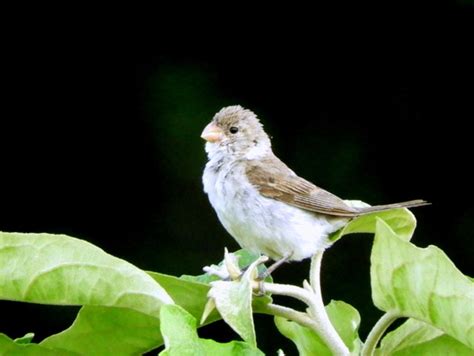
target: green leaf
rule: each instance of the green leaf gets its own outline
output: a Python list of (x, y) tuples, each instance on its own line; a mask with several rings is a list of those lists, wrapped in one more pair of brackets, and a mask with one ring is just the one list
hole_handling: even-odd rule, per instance
[[(241, 269), (245, 269), (249, 268), (249, 266), (259, 258), (261, 257), (261, 255), (257, 253), (245, 249), (241, 249), (232, 253), (238, 256), (238, 262), (239, 266)], [(265, 266), (263, 264), (259, 264), (257, 267), (259, 273), (265, 270)]]
[(272, 302), (272, 299), (270, 295), (266, 294), (267, 295), (258, 296), (254, 295), (252, 301), (252, 309), (255, 313), (259, 313), (268, 314), (268, 310), (266, 307), (268, 304)]
[[(99, 350), (103, 353), (118, 354), (120, 350), (126, 350), (128, 354), (141, 353), (160, 346), (163, 342), (159, 329), (159, 320), (140, 313), (124, 309), (104, 307), (82, 307), (75, 321), (71, 327), (63, 332), (52, 336), (43, 341), (46, 346), (53, 346), (88, 354), (95, 350)], [(177, 277), (154, 272), (147, 273), (163, 287), (175, 302), (189, 312), (194, 317), (199, 319), (208, 298), (207, 296), (210, 286), (205, 284), (184, 280)], [(209, 323), (221, 319), (219, 313), (215, 310), (205, 322)], [(114, 345), (109, 345), (103, 340), (113, 340)]]
[[(208, 299), (208, 293), (211, 287), (210, 285), (186, 278), (193, 276), (179, 277), (153, 272), (148, 272), (148, 274), (158, 282), (167, 292), (175, 302), (199, 320), (201, 318), (203, 311)], [(272, 298), (267, 295), (254, 297), (252, 301), (252, 308), (256, 313), (267, 309), (264, 307), (271, 302)], [(218, 312), (213, 312), (206, 320), (206, 324), (222, 319)]]
[(342, 301), (336, 301), (332, 300), (325, 308), (328, 314), (328, 316), (332, 324), (350, 351), (354, 351), (360, 344), (358, 333), (358, 329), (361, 321), (359, 313), (354, 307)]
[(387, 334), (383, 339), (380, 346), (376, 351), (375, 356), (393, 355), (400, 356), (423, 355), (429, 356), (434, 355), (441, 355), (472, 356), (474, 351), (455, 339), (447, 335), (440, 330), (423, 322), (412, 319), (408, 319), (406, 322), (395, 330)]
[(129, 308), (153, 316), (158, 316), (160, 307), (164, 304), (174, 303), (164, 289), (142, 270), (125, 261), (107, 254), (101, 249), (85, 241), (62, 235), (42, 234), (0, 233), (0, 299), (48, 304), (69, 305), (99, 305)]
[(7, 336), (0, 333), (0, 351), (2, 356), (24, 356), (22, 355), (30, 356), (71, 356), (76, 354), (65, 351), (57, 350), (52, 350), (48, 348), (35, 344), (24, 344), (18, 343), (11, 339)]
[[(356, 233), (375, 233), (377, 218), (381, 218), (390, 226), (392, 230), (405, 240), (410, 240), (416, 227), (416, 220), (413, 214), (406, 208), (395, 209), (372, 213), (360, 216), (352, 220), (341, 229), (335, 233), (330, 237), (331, 241), (335, 242), (343, 236), (347, 234)], [(354, 204), (354, 200), (352, 205), (361, 205), (359, 204)]]
[(465, 309), (474, 306), (474, 283), (460, 272), (444, 253), (436, 247), (419, 248), (397, 236), (391, 228), (383, 220), (377, 219), (375, 239), (371, 257), (371, 275), (372, 297), (376, 306), (380, 309), (395, 315), (414, 318), (423, 321), (432, 325), (468, 346), (474, 349), (474, 313)]
[(86, 355), (120, 355), (141, 354), (157, 347), (163, 343), (159, 329), (160, 325), (159, 319), (137, 311), (125, 308), (121, 308), (94, 306), (85, 306), (80, 310), (76, 319), (71, 327), (60, 333), (51, 336), (42, 341), (39, 345), (54, 349), (58, 349)]
[(216, 307), (222, 317), (231, 328), (236, 332), (247, 342), (251, 345), (256, 347), (256, 338), (253, 320), (252, 305), (252, 288), (251, 283), (253, 279), (253, 275), (256, 274), (256, 268), (260, 262), (257, 260), (246, 270), (240, 281), (218, 281), (212, 282), (212, 287), (208, 295), (215, 300)]
[(19, 338), (16, 338), (14, 341), (15, 343), (20, 344), (27, 344), (31, 343), (33, 338), (34, 338), (34, 333), (32, 333), (30, 332)]
[[(205, 284), (198, 282), (154, 272), (148, 272), (148, 274), (164, 288), (174, 301), (192, 315), (199, 320), (201, 317), (206, 303), (208, 299), (207, 295), (210, 289), (210, 285)], [(207, 323), (220, 319), (220, 315), (215, 311), (206, 319)]]
[(178, 278), (185, 281), (194, 282), (207, 285), (214, 281), (220, 280), (221, 279), (217, 276), (206, 273), (202, 273), (204, 274), (196, 275), (197, 276), (189, 275), (182, 275)]
[(295, 322), (284, 319), (286, 318), (276, 316), (274, 319), (276, 325), (279, 332), (294, 343), (300, 356), (308, 356), (312, 355), (327, 356), (332, 356), (331, 352), (321, 340), (319, 336), (312, 330)]
[(227, 343), (219, 343), (212, 340), (204, 339), (200, 339), (197, 334), (196, 327), (196, 318), (177, 305), (166, 305), (161, 308), (160, 316), (161, 320), (161, 328), (166, 347), (167, 348), (159, 354), (163, 356), (185, 356), (218, 355), (222, 356), (233, 355), (255, 355), (261, 356), (264, 354), (256, 348), (244, 342), (234, 341)]
[[(334, 327), (342, 339), (353, 355), (358, 355), (361, 343), (358, 336), (358, 328), (360, 324), (360, 316), (357, 310), (347, 303), (340, 301), (333, 301), (325, 307), (329, 318)], [(316, 333), (312, 329), (302, 326), (295, 322), (287, 320), (281, 317), (275, 317), (275, 323), (279, 331), (286, 337), (294, 342), (300, 355), (314, 355), (331, 356), (332, 352), (330, 350)]]
[(236, 332), (246, 341), (251, 345), (256, 346), (256, 339), (251, 305), (252, 295), (252, 289), (249, 282), (244, 280), (239, 281), (215, 281), (211, 290), (210, 297), (214, 298), (217, 309), (222, 317), (226, 322)]

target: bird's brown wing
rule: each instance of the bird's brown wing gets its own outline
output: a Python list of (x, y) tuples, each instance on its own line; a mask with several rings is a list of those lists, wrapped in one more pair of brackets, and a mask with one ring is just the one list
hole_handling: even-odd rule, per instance
[(318, 213), (335, 216), (353, 217), (361, 214), (357, 210), (350, 207), (340, 198), (318, 187), (293, 173), (286, 165), (275, 157), (248, 165), (246, 172), (247, 177), (250, 183), (256, 187), (263, 196), (274, 199), (305, 210)]

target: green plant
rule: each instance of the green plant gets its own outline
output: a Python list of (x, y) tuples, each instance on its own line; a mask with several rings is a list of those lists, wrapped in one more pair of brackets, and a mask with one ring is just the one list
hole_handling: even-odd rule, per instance
[[(209, 274), (177, 277), (142, 270), (84, 241), (63, 235), (0, 233), (0, 299), (22, 302), (82, 306), (73, 324), (67, 329), (36, 343), (32, 342), (33, 334), (14, 340), (0, 333), (0, 352), (32, 355), (139, 354), (165, 344), (163, 355), (260, 355), (253, 323), (253, 312), (274, 315), (276, 327), (282, 334), (293, 341), (301, 355), (322, 355), (341, 354), (384, 355), (443, 354), (472, 355), (474, 351), (474, 281), (461, 273), (441, 250), (433, 246), (418, 248), (410, 242), (416, 223), (414, 216), (405, 208), (363, 216), (354, 220), (331, 237), (335, 241), (350, 233), (369, 232), (375, 234), (371, 258), (371, 281), (373, 302), (385, 314), (374, 327), (363, 344), (357, 333), (361, 317), (356, 309), (343, 301), (332, 301), (324, 307), (319, 284), (319, 271), (322, 253), (313, 257), (309, 279), (301, 287), (274, 283), (269, 278), (262, 283), (256, 282), (257, 270), (262, 271), (265, 258), (243, 251), (226, 255), (222, 264), (208, 268)], [(199, 326), (223, 318), (244, 340), (224, 343), (199, 338), (196, 331)], [(304, 302), (309, 307), (302, 312), (272, 302), (271, 294), (294, 297)], [(388, 326), (399, 317), (409, 318), (401, 326), (382, 337)], [(266, 293), (263, 297), (255, 294), (263, 287)], [(228, 280), (221, 280), (216, 275), (230, 275)], [(241, 277), (240, 268), (244, 266), (249, 266)]]

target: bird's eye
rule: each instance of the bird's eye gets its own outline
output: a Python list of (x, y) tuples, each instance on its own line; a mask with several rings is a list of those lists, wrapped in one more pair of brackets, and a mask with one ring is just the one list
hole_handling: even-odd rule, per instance
[(234, 134), (238, 132), (239, 130), (238, 128), (233, 126), (234, 127), (230, 127), (229, 132), (230, 130), (230, 133)]

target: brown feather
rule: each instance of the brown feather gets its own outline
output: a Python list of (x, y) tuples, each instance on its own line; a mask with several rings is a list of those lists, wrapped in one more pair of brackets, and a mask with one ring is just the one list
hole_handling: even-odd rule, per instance
[(271, 157), (253, 164), (249, 164), (246, 173), (250, 183), (256, 187), (263, 196), (277, 200), (302, 209), (318, 213), (335, 216), (353, 217), (361, 214), (360, 211), (349, 206), (340, 198), (318, 187), (306, 180), (295, 175), (285, 164), (275, 157)]
[(394, 209), (399, 208), (410, 208), (422, 206), (431, 205), (432, 204), (424, 200), (418, 199), (419, 200), (415, 200), (397, 203), (381, 205), (371, 206), (359, 209), (361, 215), (379, 211)]
[(269, 157), (269, 158), (248, 165), (246, 172), (249, 182), (256, 187), (263, 196), (277, 200), (302, 209), (312, 212), (334, 216), (347, 217), (354, 217), (378, 211), (400, 208), (409, 208), (431, 204), (423, 200), (416, 200), (392, 204), (372, 206), (363, 208), (353, 208), (346, 204), (342, 199), (327, 191), (298, 176), (276, 157)]

